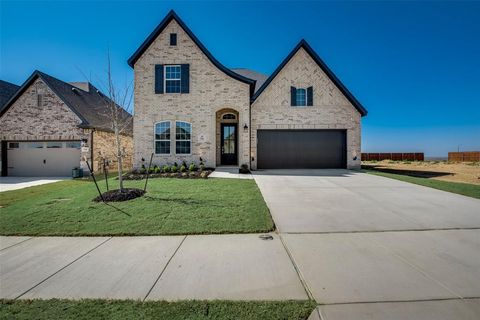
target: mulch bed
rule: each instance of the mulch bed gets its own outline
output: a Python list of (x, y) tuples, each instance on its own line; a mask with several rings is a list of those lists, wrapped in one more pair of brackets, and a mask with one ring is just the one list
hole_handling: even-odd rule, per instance
[(124, 188), (122, 193), (119, 189), (118, 189), (105, 192), (103, 194), (102, 193), (103, 199), (99, 196), (98, 196), (93, 200), (96, 202), (103, 202), (101, 201), (110, 202), (118, 202), (131, 200), (142, 196), (145, 194), (145, 191), (141, 189), (133, 188)]
[[(149, 179), (156, 178), (169, 178), (192, 179), (207, 179), (209, 175), (214, 171), (212, 170), (205, 170), (203, 171), (184, 172), (168, 173), (151, 173), (148, 175)], [(124, 174), (123, 179), (126, 180), (141, 180), (146, 179), (147, 175), (146, 173), (131, 172)]]

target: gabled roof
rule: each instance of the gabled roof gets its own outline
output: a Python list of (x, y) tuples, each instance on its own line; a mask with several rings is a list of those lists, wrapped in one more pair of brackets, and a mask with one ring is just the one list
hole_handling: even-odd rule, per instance
[(367, 111), (361, 104), (343, 84), (338, 78), (323, 61), (307, 42), (306, 40), (302, 39), (294, 48), (290, 53), (256, 92), (252, 100), (252, 102), (256, 100), (266, 88), (297, 52), (302, 47), (312, 58), (317, 64), (326, 74), (330, 79), (339, 89), (344, 95), (360, 113), (363, 116), (367, 115)]
[[(34, 71), (30, 77), (25, 82), (15, 94), (5, 105), (0, 114), (1, 117), (10, 107), (26, 90), (37, 78), (41, 78), (46, 85), (80, 118), (82, 122), (79, 126), (83, 128), (92, 128), (110, 131), (112, 130), (109, 114), (107, 111), (107, 105), (111, 100), (90, 83), (85, 83), (80, 87), (88, 88), (88, 91), (83, 90), (79, 87), (65, 82), (39, 71)], [(122, 108), (119, 107), (124, 117), (133, 117)], [(125, 134), (132, 135), (132, 127), (131, 125), (125, 130)]]
[(171, 10), (166, 16), (135, 52), (128, 60), (128, 64), (133, 68), (135, 63), (140, 57), (148, 48), (158, 36), (168, 25), (172, 20), (176, 21), (188, 35), (200, 49), (215, 66), (229, 76), (237, 80), (245, 83), (250, 85), (251, 96), (254, 93), (255, 81), (236, 73), (222, 65), (207, 49), (173, 10)]
[(244, 68), (233, 68), (232, 71), (245, 77), (256, 81), (255, 90), (256, 93), (266, 80), (267, 80), (268, 76), (265, 75), (256, 71)]
[(2, 110), (4, 106), (10, 99), (20, 87), (20, 86), (1, 80), (0, 81), (0, 111)]

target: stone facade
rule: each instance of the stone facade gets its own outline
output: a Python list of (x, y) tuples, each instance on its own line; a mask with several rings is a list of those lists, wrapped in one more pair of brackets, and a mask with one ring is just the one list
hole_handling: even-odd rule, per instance
[[(216, 112), (223, 109), (231, 109), (237, 112), (239, 116), (238, 122), (240, 128), (249, 123), (250, 98), (249, 85), (232, 78), (216, 67), (200, 49), (176, 21), (172, 20), (135, 63), (134, 70), (135, 86), (134, 90), (135, 104), (134, 127), (134, 167), (141, 167), (143, 159), (148, 160), (154, 151), (154, 125), (161, 121), (171, 121), (172, 134), (171, 139), (171, 155), (154, 155), (153, 163), (159, 165), (182, 161), (199, 163), (200, 156), (206, 165), (214, 167), (220, 164), (217, 157), (220, 151), (219, 146), (216, 142), (217, 130)], [(155, 94), (154, 88), (155, 74), (154, 69), (156, 64), (190, 64), (190, 92), (186, 94)], [(189, 122), (192, 126), (192, 151), (190, 155), (175, 155), (175, 120)], [(250, 131), (238, 130), (238, 150), (239, 164), (249, 163), (249, 141)], [(169, 33), (177, 33), (177, 46), (169, 46)]]
[[(117, 161), (115, 156), (116, 152), (115, 141), (115, 133), (98, 130), (94, 130), (93, 133), (93, 146), (94, 150), (93, 159), (93, 165), (94, 171), (103, 171), (103, 159), (105, 159), (108, 164), (108, 171), (117, 171)], [(122, 162), (124, 170), (129, 170), (132, 168), (133, 144), (133, 137), (126, 135), (121, 135), (121, 146), (126, 151), (126, 155)]]
[[(252, 169), (256, 169), (257, 130), (262, 129), (345, 129), (347, 133), (347, 167), (351, 169), (360, 168), (361, 145), (360, 137), (361, 133), (361, 115), (304, 49), (300, 48), (296, 53), (254, 102), (251, 108), (251, 155), (254, 160), (251, 162)], [(313, 86), (313, 106), (303, 107), (291, 107), (290, 86), (299, 87), (308, 87)]]

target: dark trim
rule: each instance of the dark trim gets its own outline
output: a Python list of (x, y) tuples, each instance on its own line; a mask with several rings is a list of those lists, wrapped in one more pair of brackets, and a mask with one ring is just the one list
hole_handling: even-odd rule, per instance
[(172, 20), (175, 20), (187, 34), (207, 57), (215, 66), (229, 76), (237, 80), (245, 83), (250, 85), (250, 96), (252, 97), (254, 93), (255, 85), (256, 81), (245, 77), (238, 74), (232, 71), (221, 64), (207, 49), (199, 40), (187, 26), (172, 9), (154, 30), (145, 40), (141, 45), (135, 52), (127, 61), (130, 67), (134, 68), (134, 65), (140, 57), (148, 48), (158, 36), (168, 25)]
[(318, 55), (311, 47), (306, 40), (302, 39), (294, 48), (290, 53), (275, 70), (255, 94), (252, 99), (252, 103), (258, 98), (265, 89), (278, 74), (292, 58), (297, 52), (302, 47), (313, 59), (317, 64), (327, 75), (330, 79), (360, 113), (362, 116), (366, 116), (368, 112), (361, 104), (353, 95), (343, 84), (335, 74), (328, 67)]
[(74, 112), (79, 118), (82, 122), (79, 126), (88, 126), (89, 124), (87, 120), (76, 110), (76, 108), (66, 101), (62, 95), (51, 85), (50, 85), (48, 80), (43, 76), (49, 76), (37, 70), (35, 70), (29, 78), (24, 82), (20, 88), (10, 100), (5, 104), (4, 108), (0, 112), (1, 117), (11, 106), (27, 89), (37, 78), (41, 78), (46, 85), (70, 108), (72, 112)]
[(2, 161), (1, 167), (2, 171), (1, 172), (1, 176), (8, 176), (8, 154), (7, 156), (8, 150), (7, 145), (8, 141), (2, 140), (1, 143), (1, 163)]

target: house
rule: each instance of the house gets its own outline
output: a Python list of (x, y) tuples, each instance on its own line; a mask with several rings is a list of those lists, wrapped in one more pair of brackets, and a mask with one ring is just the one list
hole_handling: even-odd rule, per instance
[[(95, 171), (103, 169), (103, 160), (106, 159), (110, 169), (116, 170), (116, 160), (113, 155), (114, 147), (114, 137), (107, 107), (109, 99), (90, 83), (86, 82), (67, 83), (36, 70), (4, 105), (0, 111), (1, 167), (2, 176), (10, 175), (15, 176), (70, 176), (74, 167), (81, 167), (88, 174), (86, 159)], [(126, 168), (131, 168), (132, 142), (132, 130), (130, 125), (121, 138), (127, 154), (124, 164)], [(131, 118), (130, 114), (122, 110), (122, 115), (126, 118)]]
[(134, 126), (134, 167), (139, 167), (154, 153), (154, 163), (159, 164), (184, 161), (198, 163), (201, 159), (208, 166), (214, 167), (222, 165), (238, 166), (244, 164), (253, 169), (286, 168), (360, 168), (361, 118), (367, 114), (366, 110), (333, 73), (305, 40), (301, 40), (269, 77), (247, 69), (227, 69), (212, 55), (174, 11), (171, 11), (145, 40), (127, 62), (134, 70), (134, 95), (135, 103)]

